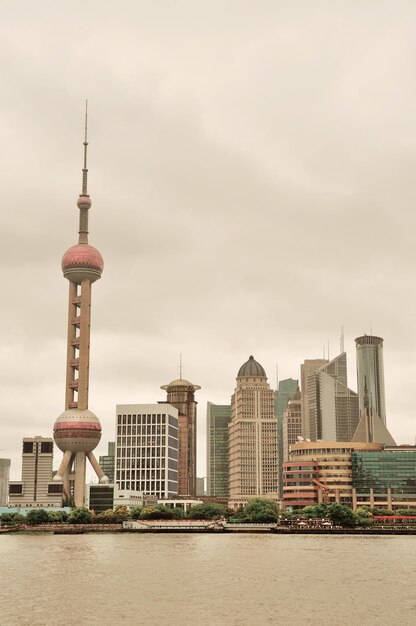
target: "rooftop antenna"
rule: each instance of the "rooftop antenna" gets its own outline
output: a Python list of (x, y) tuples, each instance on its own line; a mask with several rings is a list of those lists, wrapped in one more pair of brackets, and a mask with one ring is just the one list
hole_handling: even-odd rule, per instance
[(276, 362), (276, 390), (278, 390), (279, 386), (278, 368), (278, 364)]
[(341, 354), (344, 353), (344, 327), (342, 324), (341, 328), (340, 345), (340, 352)]
[(325, 344), (323, 344), (323, 360), (325, 360)]
[(327, 341), (327, 356), (329, 362), (330, 359), (330, 354), (329, 339)]
[(82, 181), (82, 196), (88, 196), (87, 187), (87, 177), (88, 173), (87, 164), (87, 148), (88, 144), (87, 137), (88, 112), (88, 100), (86, 100), (85, 111), (85, 132), (83, 146), (84, 144), (84, 159)]
[(183, 371), (182, 362), (182, 353), (180, 353), (179, 366), (179, 377), (181, 381), (182, 379), (182, 369)]

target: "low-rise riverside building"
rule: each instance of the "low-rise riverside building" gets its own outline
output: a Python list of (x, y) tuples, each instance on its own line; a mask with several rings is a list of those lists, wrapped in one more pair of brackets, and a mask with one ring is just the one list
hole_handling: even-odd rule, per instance
[(368, 506), (374, 508), (386, 508), (390, 510), (412, 508), (416, 508), (416, 446), (390, 446), (381, 451), (353, 450), (352, 455), (353, 507), (362, 506)]
[(22, 460), (22, 481), (9, 481), (9, 506), (14, 507), (35, 507), (44, 508), (55, 507), (62, 508), (63, 484), (52, 481), (53, 471), (53, 459), (54, 443), (52, 438), (38, 436), (23, 439)]
[(142, 491), (126, 490), (119, 490), (116, 484), (102, 484), (86, 484), (86, 497), (85, 506), (97, 514), (104, 512), (110, 509), (114, 509), (118, 506), (123, 506), (130, 510), (137, 507), (141, 507), (147, 504), (156, 502), (156, 498), (146, 495)]
[(336, 502), (353, 506), (353, 488), (352, 455), (353, 451), (363, 451), (380, 452), (384, 449), (381, 444), (357, 442), (317, 441), (304, 441), (290, 445), (289, 454), (289, 461), (283, 464), (283, 505), (287, 507), (300, 508), (324, 502)]

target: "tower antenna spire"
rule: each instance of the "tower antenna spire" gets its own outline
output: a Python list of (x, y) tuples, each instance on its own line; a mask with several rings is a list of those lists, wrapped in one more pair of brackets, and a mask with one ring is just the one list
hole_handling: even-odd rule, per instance
[(88, 143), (87, 138), (88, 116), (88, 100), (86, 100), (85, 109), (85, 126), (84, 143), (83, 141), (84, 149), (84, 157), (82, 183), (82, 191), (81, 196), (88, 196), (87, 187), (87, 178), (88, 174), (87, 163), (87, 149)]
[(183, 368), (182, 363), (182, 353), (180, 353), (179, 364), (179, 377), (181, 381), (182, 379), (182, 372)]

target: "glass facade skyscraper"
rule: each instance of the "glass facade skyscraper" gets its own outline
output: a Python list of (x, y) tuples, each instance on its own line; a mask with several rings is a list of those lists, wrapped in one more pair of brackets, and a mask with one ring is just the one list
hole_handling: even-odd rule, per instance
[(278, 381), (278, 389), (274, 393), (274, 409), (277, 422), (277, 438), (278, 460), (278, 489), (279, 497), (282, 498), (282, 482), (283, 478), (282, 473), (282, 467), (284, 459), (283, 428), (283, 416), (289, 401), (294, 395), (298, 388), (298, 380), (290, 378)]
[(316, 370), (308, 376), (307, 381), (309, 437), (312, 441), (320, 440), (351, 441), (356, 430), (359, 421), (358, 400), (357, 393), (347, 387), (347, 364), (346, 353), (344, 352), (339, 355)]
[(228, 445), (229, 441), (228, 430), (231, 414), (231, 405), (218, 405), (208, 402), (207, 405), (207, 495), (217, 497), (228, 497), (229, 493), (229, 454)]
[(359, 408), (360, 418), (365, 412), (367, 401), (370, 413), (374, 411), (386, 426), (385, 388), (384, 381), (383, 339), (375, 336), (364, 335), (355, 339), (357, 352), (357, 385), (359, 400)]

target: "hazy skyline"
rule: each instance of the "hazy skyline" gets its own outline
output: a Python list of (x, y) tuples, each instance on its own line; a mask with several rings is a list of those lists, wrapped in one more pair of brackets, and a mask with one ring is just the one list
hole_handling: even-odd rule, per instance
[(104, 435), (96, 454), (105, 453), (107, 441), (114, 439), (116, 403), (152, 403), (166, 398), (161, 386), (179, 376), (179, 353), (183, 354), (183, 376), (198, 385), (199, 475), (205, 472), (205, 402), (229, 403), (238, 369), (251, 353), (263, 365), (274, 388), (277, 362), (280, 378), (297, 377), (304, 358), (320, 358), (329, 341), (331, 358), (339, 352), (340, 325), (344, 325), (350, 387), (356, 389), (354, 337), (371, 332), (384, 338), (387, 425), (397, 443), (414, 443), (416, 431), (411, 396), (415, 368), (414, 243), (416, 190), (414, 180), (416, 137), (414, 118), (416, 100), (414, 23), (416, 8), (412, 2), (281, 1), (247, 2), (143, 1), (67, 3), (22, 1), (14, 4), (0, 2), (0, 57), (2, 153), (1, 276), (3, 291), (2, 308), (0, 457), (12, 458), (12, 477), (19, 480), (22, 436), (51, 435), (54, 421), (64, 408), (67, 283), (60, 270), (61, 255), (77, 240), (78, 220), (77, 198), (81, 188), (84, 101), (89, 100), (89, 142), (90, 242), (102, 252), (105, 266), (102, 279), (93, 286), (91, 348), (90, 407), (101, 420)]

